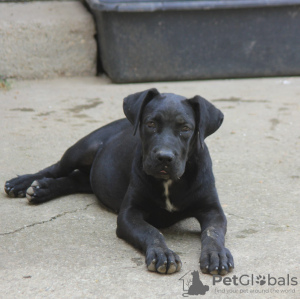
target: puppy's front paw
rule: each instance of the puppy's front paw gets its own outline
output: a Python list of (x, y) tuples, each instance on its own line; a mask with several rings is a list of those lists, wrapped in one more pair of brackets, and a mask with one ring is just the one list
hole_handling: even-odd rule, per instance
[(234, 263), (233, 258), (230, 252), (227, 248), (223, 247), (219, 248), (206, 248), (202, 249), (202, 251), (200, 259), (200, 268), (202, 272), (202, 273), (214, 275), (225, 275), (233, 270), (234, 266)]
[(180, 259), (178, 255), (172, 251), (168, 249), (164, 249), (160, 247), (152, 247), (147, 250), (146, 255), (146, 261), (147, 267), (149, 271), (157, 272), (163, 274), (171, 274), (180, 271), (182, 264)]

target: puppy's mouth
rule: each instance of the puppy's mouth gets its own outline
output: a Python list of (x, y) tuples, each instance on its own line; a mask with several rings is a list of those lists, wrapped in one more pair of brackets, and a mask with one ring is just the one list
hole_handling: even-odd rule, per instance
[(170, 176), (165, 170), (161, 170), (161, 172), (160, 170), (157, 176), (157, 177), (162, 178), (166, 178), (167, 180)]
[(144, 170), (146, 174), (150, 175), (158, 179), (168, 180), (170, 179), (174, 180), (179, 179), (182, 175), (181, 171), (178, 172), (177, 168), (173, 165), (168, 165), (164, 164), (156, 165), (154, 166), (152, 162), (151, 164), (147, 161), (146, 160), (143, 164), (143, 170)]
[(171, 175), (170, 172), (170, 170), (168, 166), (163, 166), (163, 169), (159, 170), (157, 177), (160, 178), (165, 179), (169, 179)]
[(171, 171), (172, 170), (167, 167), (160, 167), (157, 169), (144, 169), (147, 174), (152, 176), (158, 179), (162, 179), (166, 180), (170, 179), (171, 175), (172, 175)]

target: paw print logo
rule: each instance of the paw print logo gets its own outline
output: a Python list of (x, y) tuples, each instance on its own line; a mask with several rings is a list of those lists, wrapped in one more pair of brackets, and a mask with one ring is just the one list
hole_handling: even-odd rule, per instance
[(266, 283), (266, 279), (265, 276), (262, 276), (260, 275), (255, 277), (257, 278), (256, 283), (260, 285), (264, 285)]

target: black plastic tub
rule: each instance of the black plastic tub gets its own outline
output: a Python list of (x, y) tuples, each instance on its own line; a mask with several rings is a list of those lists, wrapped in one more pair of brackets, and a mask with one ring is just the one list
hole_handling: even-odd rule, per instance
[(87, 0), (96, 20), (98, 33), (99, 53), (104, 70), (114, 82), (166, 81), (223, 78), (229, 78), (300, 75), (300, 0), (273, 0), (179, 1), (115, 1)]

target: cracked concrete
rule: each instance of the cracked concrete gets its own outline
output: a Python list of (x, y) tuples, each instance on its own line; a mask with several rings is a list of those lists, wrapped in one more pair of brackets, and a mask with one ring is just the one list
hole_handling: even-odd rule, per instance
[(81, 209), (77, 209), (70, 211), (66, 211), (62, 213), (60, 213), (56, 215), (51, 217), (50, 219), (36, 222), (29, 224), (27, 224), (22, 227), (16, 229), (12, 231), (1, 233), (0, 232), (0, 236), (8, 235), (13, 234), (14, 234), (23, 230), (27, 228), (32, 227), (38, 225), (44, 224), (54, 220), (58, 218), (66, 215), (67, 214), (77, 213), (77, 212), (85, 210), (90, 206), (96, 203), (92, 203), (87, 205), (86, 206), (86, 207)]
[[(129, 94), (155, 86), (162, 92), (172, 92), (191, 97), (198, 93), (210, 100), (224, 112), (225, 120), (220, 130), (207, 139), (214, 165), (214, 169), (220, 199), (228, 220), (228, 231), (225, 243), (235, 257), (236, 269), (226, 277), (248, 275), (282, 277), (297, 277), (298, 285), (258, 285), (225, 285), (221, 283), (213, 285), (212, 277), (200, 274), (201, 281), (210, 288), (204, 298), (299, 298), (299, 285), (300, 279), (299, 258), (300, 132), (300, 78), (286, 78), (203, 81), (115, 85), (106, 78), (91, 77), (32, 81), (11, 82), (11, 90), (0, 89), (0, 179), (2, 183), (18, 174), (31, 173), (56, 162), (67, 148), (80, 138), (98, 127), (123, 116), (122, 99)], [(199, 226), (193, 218), (162, 231), (170, 248), (181, 256), (183, 267), (180, 273), (164, 276), (148, 272), (145, 267), (143, 255), (115, 236), (116, 216), (99, 205), (93, 195), (80, 194), (63, 197), (37, 206), (28, 204), (26, 199), (9, 199), (2, 190), (0, 194), (0, 275), (1, 287), (0, 298), (182, 298), (183, 286), (179, 279), (190, 271), (199, 270), (198, 262), (200, 253)]]

